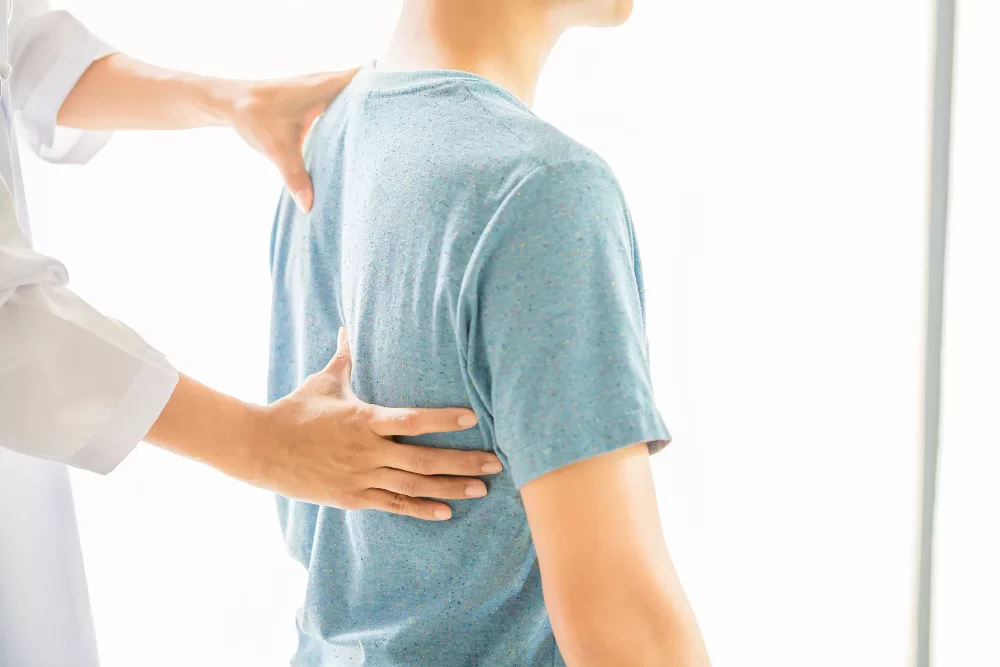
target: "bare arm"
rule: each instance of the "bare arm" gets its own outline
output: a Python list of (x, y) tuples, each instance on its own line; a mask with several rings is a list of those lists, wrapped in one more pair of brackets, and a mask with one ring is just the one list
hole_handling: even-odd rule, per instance
[(174, 130), (227, 125), (237, 82), (161, 68), (138, 61), (124, 54), (116, 53), (96, 61), (88, 68), (64, 101), (58, 115), (59, 124), (68, 127), (96, 130)]
[(389, 436), (463, 430), (477, 422), (471, 411), (456, 408), (438, 409), (385, 408), (362, 403), (350, 390), (351, 363), (345, 334), (340, 336), (337, 353), (326, 368), (310, 377), (293, 394), (268, 406), (252, 406), (181, 376), (172, 396), (145, 439), (152, 444), (208, 465), (236, 479), (299, 500), (348, 509), (377, 509), (429, 520), (446, 520), (452, 515), (448, 504), (426, 498), (459, 499), (486, 495), (486, 486), (477, 476), (499, 472), (502, 466), (494, 454), (418, 447), (394, 443)]
[(301, 155), (302, 143), (311, 125), (350, 80), (356, 71), (316, 74), (279, 81), (238, 81), (202, 76), (158, 67), (141, 62), (120, 52), (96, 61), (88, 68), (64, 101), (58, 115), (58, 124), (68, 127), (93, 130), (175, 130), (214, 126), (231, 126), (248, 143), (275, 163), (300, 207), (309, 211), (313, 202), (312, 186)]
[(540, 565), (544, 595), (556, 640), (570, 667), (709, 667), (710, 662), (694, 616), (675, 571), (662, 534), (646, 445), (639, 444), (562, 468), (525, 484), (521, 491)]
[[(500, 471), (501, 465), (493, 454), (407, 446), (393, 442), (390, 437), (459, 430), (477, 423), (470, 410), (423, 410), (379, 407), (362, 402), (350, 391), (350, 356), (344, 339), (331, 363), (290, 395), (267, 407), (247, 404), (181, 376), (134, 332), (96, 311), (66, 288), (66, 269), (54, 259), (35, 253), (18, 225), (10, 192), (0, 185), (0, 245), (0, 415), (0, 445), (16, 444), (20, 452), (106, 473), (120, 463), (141, 437), (163, 448), (207, 464), (235, 478), (298, 499), (345, 508), (375, 508), (432, 520), (450, 517), (449, 505), (426, 498), (457, 499), (486, 494), (486, 486), (475, 477)], [(241, 82), (193, 75), (152, 66), (111, 51), (67, 12), (52, 12), (45, 0), (15, 2), (11, 52), (21, 112), (38, 139), (35, 148), (51, 148), (53, 121), (81, 129), (178, 129), (227, 124), (272, 159), (301, 203), (311, 204), (311, 185), (302, 163), (301, 144), (308, 127), (353, 76), (354, 71), (313, 75), (283, 81)]]

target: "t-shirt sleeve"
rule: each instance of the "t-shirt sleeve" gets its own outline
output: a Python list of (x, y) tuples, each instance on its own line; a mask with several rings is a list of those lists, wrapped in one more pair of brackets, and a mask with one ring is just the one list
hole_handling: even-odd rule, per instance
[(496, 448), (519, 485), (574, 462), (639, 442), (647, 442), (654, 453), (665, 446), (670, 437), (654, 402), (648, 361), (641, 273), (631, 222), (619, 186), (606, 166), (582, 160), (537, 167), (506, 197), (480, 239), (467, 272), (464, 293), (468, 338), (468, 365), (472, 388), (488, 412), (487, 427), (492, 429)]

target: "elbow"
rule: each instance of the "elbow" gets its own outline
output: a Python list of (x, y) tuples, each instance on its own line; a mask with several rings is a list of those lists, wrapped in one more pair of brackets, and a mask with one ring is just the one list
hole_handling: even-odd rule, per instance
[(698, 625), (691, 615), (668, 609), (654, 609), (640, 605), (631, 605), (626, 609), (612, 609), (605, 607), (603, 611), (594, 610), (594, 606), (578, 608), (557, 621), (553, 617), (553, 627), (560, 650), (569, 667), (700, 667), (711, 667)]

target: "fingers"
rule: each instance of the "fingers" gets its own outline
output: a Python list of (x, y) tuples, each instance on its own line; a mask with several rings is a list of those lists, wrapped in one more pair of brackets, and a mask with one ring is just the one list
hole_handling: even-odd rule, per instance
[(487, 487), (480, 479), (445, 476), (426, 476), (383, 467), (376, 472), (372, 486), (402, 495), (415, 498), (463, 499), (487, 496)]
[(311, 211), (315, 197), (311, 179), (304, 165), (303, 144), (306, 137), (315, 120), (323, 113), (333, 100), (351, 80), (359, 68), (352, 70), (321, 75), (318, 81), (311, 79), (310, 86), (319, 97), (312, 97), (313, 103), (302, 119), (295, 119), (301, 121), (301, 135), (296, 137), (297, 141), (285, 147), (273, 158), (279, 169), (291, 195), (297, 206), (303, 212)]
[(424, 520), (439, 521), (446, 520), (451, 517), (451, 509), (447, 504), (433, 501), (410, 497), (382, 489), (369, 489), (361, 495), (366, 508), (384, 511)]
[(322, 92), (321, 99), (326, 107), (350, 82), (360, 69), (360, 67), (340, 72), (334, 72), (326, 73), (321, 75), (321, 85)]
[(289, 191), (298, 208), (304, 212), (311, 211), (314, 197), (311, 179), (305, 167), (300, 146), (291, 147), (283, 147), (278, 155), (273, 156), (273, 160), (278, 167)]
[(349, 385), (352, 371), (352, 361), (350, 353), (349, 339), (347, 331), (344, 327), (340, 327), (338, 333), (337, 347), (335, 353), (323, 372), (336, 376), (341, 381)]
[(498, 473), (503, 469), (500, 460), (492, 453), (480, 451), (463, 451), (401, 444), (389, 441), (384, 443), (383, 448), (379, 453), (380, 465), (420, 475), (450, 475), (471, 477)]
[(416, 435), (464, 430), (477, 424), (476, 414), (469, 410), (458, 408), (430, 409), (400, 408), (392, 408), (373, 406), (369, 427), (376, 433), (385, 437), (397, 435)]

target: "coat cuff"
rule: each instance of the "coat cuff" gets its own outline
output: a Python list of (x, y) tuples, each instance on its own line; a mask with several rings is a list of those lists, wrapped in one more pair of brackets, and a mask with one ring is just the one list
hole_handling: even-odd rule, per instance
[(88, 161), (108, 142), (112, 133), (107, 131), (84, 131), (57, 126), (57, 115), (63, 103), (83, 74), (93, 62), (116, 52), (115, 49), (91, 33), (78, 19), (66, 12), (49, 12), (25, 26), (26, 53), (31, 48), (48, 47), (58, 50), (55, 59), (29, 90), (15, 91), (14, 100), (26, 139), (33, 152), (46, 161), (82, 164)]
[(108, 474), (127, 457), (148, 432), (168, 402), (178, 382), (178, 373), (169, 366), (148, 364), (141, 367), (131, 385), (120, 401), (114, 413), (97, 434), (82, 448), (78, 451), (68, 463), (73, 466), (101, 474)]

